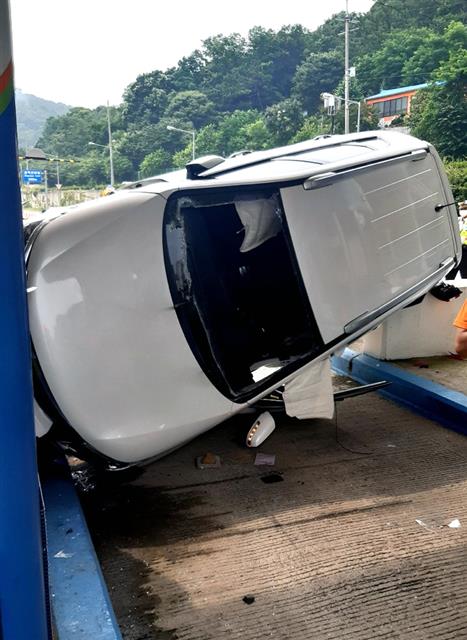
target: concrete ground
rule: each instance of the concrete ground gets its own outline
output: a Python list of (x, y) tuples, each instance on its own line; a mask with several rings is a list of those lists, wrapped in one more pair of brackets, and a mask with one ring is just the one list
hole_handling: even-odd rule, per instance
[(390, 363), (402, 368), (406, 371), (423, 377), (446, 387), (450, 389), (467, 395), (467, 361), (458, 359), (454, 356), (431, 356), (433, 357), (415, 358), (391, 361)]
[[(255, 416), (238, 417), (205, 434), (178, 451), (147, 468), (138, 478), (119, 484), (108, 478), (86, 493), (83, 502), (102, 568), (125, 640), (324, 639), (467, 639), (467, 439), (373, 394), (339, 402), (336, 422), (320, 420), (298, 422), (284, 417), (278, 420), (278, 428), (259, 450), (277, 456), (274, 467), (254, 466), (256, 451), (243, 448), (240, 442)], [(194, 459), (208, 451), (221, 455), (221, 468), (199, 471)], [(457, 518), (461, 528), (448, 527)], [(255, 599), (250, 605), (244, 601), (245, 595)]]

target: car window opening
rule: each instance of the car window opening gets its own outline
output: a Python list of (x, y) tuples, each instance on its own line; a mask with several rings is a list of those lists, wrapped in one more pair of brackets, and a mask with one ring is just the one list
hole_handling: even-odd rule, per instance
[(263, 387), (267, 386), (284, 367), (295, 369), (307, 358), (317, 353), (322, 346), (322, 341), (311, 311), (291, 246), (278, 190), (269, 189), (259, 192), (235, 191), (176, 197), (168, 205), (165, 220), (165, 244), (168, 278), (179, 320), (192, 350), (206, 374), (221, 391), (233, 399), (253, 397)]

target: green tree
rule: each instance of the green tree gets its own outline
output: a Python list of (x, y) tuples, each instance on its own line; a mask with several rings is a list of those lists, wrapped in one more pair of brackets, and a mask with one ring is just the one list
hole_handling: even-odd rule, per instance
[(303, 124), (304, 116), (303, 108), (298, 100), (293, 98), (288, 98), (268, 108), (265, 112), (265, 119), (267, 128), (272, 137), (272, 141), (274, 145), (283, 145), (288, 143), (293, 137)]
[[(37, 144), (41, 148), (49, 154), (64, 157), (83, 156), (90, 152), (89, 142), (92, 141), (101, 144), (108, 144), (107, 117), (107, 108), (102, 106), (92, 110), (79, 107), (71, 108), (66, 114), (48, 119), (42, 135)], [(122, 114), (120, 108), (112, 107), (110, 111), (112, 130), (116, 133), (123, 128)]]
[(328, 134), (330, 133), (330, 119), (322, 113), (322, 115), (314, 114), (316, 115), (311, 115), (305, 118), (302, 125), (290, 142), (295, 143), (310, 140), (319, 135)]
[(132, 125), (157, 123), (163, 115), (168, 101), (168, 96), (171, 90), (170, 82), (162, 71), (156, 70), (150, 73), (144, 74), (137, 77), (136, 81), (130, 84), (125, 90), (123, 97), (123, 115), (126, 125)]
[(191, 91), (183, 91), (173, 94), (169, 101), (164, 115), (169, 120), (173, 122), (174, 126), (180, 126), (184, 129), (187, 125), (191, 128), (198, 129), (207, 124), (215, 118), (215, 113), (214, 104), (209, 100), (205, 94), (199, 91), (189, 90)]
[(204, 79), (201, 89), (217, 107), (218, 111), (233, 111), (237, 109), (249, 108), (251, 92), (249, 85), (248, 72), (248, 48), (247, 41), (237, 33), (226, 36), (221, 35), (209, 38), (203, 41), (202, 53), (204, 62)]
[(413, 54), (404, 64), (402, 70), (402, 81), (404, 85), (424, 83), (429, 79), (434, 71), (442, 64), (448, 60), (451, 53), (461, 48), (465, 49), (467, 46), (467, 27), (458, 22), (452, 22), (448, 26), (443, 34), (430, 33), (422, 44), (417, 48)]
[(309, 36), (309, 32), (300, 25), (282, 27), (277, 33), (272, 30), (267, 30), (261, 27), (255, 27), (249, 31), (248, 46), (248, 74), (251, 97), (251, 107), (262, 110), (282, 99), (289, 97), (292, 79), (298, 66), (303, 60)]
[(377, 50), (358, 59), (356, 66), (358, 79), (360, 77), (365, 95), (377, 94), (380, 90), (404, 86), (404, 64), (412, 57), (419, 47), (425, 43), (434, 34), (428, 29), (423, 28), (407, 31), (396, 31), (387, 37), (383, 46)]
[(359, 26), (358, 31), (352, 34), (352, 55), (356, 58), (371, 52), (375, 52), (384, 47), (386, 40), (392, 38), (393, 32), (403, 30), (408, 32), (425, 27), (440, 34), (452, 20), (458, 20), (465, 23), (467, 18), (467, 6), (464, 0), (438, 0), (430, 2), (423, 0), (376, 0), (369, 12), (359, 17)]
[(140, 166), (140, 177), (145, 178), (167, 172), (172, 168), (172, 164), (171, 155), (165, 150), (160, 148), (146, 155)]
[(461, 202), (467, 200), (467, 160), (447, 161), (445, 159), (444, 164), (449, 182), (453, 192), (454, 198), (457, 202)]
[[(255, 110), (237, 111), (227, 115), (216, 124), (210, 124), (200, 130), (196, 136), (196, 147), (198, 156), (214, 154), (226, 157), (235, 152), (246, 150), (257, 150), (266, 149), (274, 146), (273, 138), (267, 128), (264, 118)], [(182, 167), (191, 160), (192, 144), (187, 144), (183, 149), (175, 153), (172, 160), (173, 166)]]
[(176, 92), (194, 90), (200, 90), (203, 84), (204, 80), (206, 61), (201, 50), (197, 49), (188, 56), (183, 57), (176, 66), (169, 69), (165, 72), (165, 77), (170, 87), (171, 91)]
[(74, 164), (67, 164), (60, 168), (60, 181), (65, 186), (78, 186), (90, 188), (97, 188), (108, 183), (109, 179), (109, 170), (104, 157), (96, 152), (92, 152), (87, 156), (81, 159), (80, 163)]
[(298, 68), (293, 80), (292, 96), (300, 101), (302, 107), (310, 113), (317, 111), (320, 106), (320, 97), (322, 92), (331, 92), (344, 74), (344, 62), (342, 56), (335, 51), (320, 53), (312, 53), (306, 59)]
[(465, 98), (467, 81), (467, 49), (461, 49), (451, 53), (448, 61), (440, 66), (435, 75), (442, 84), (433, 84), (427, 89), (419, 92), (414, 98), (409, 122), (412, 134), (416, 136), (427, 140), (433, 144), (441, 155), (450, 158), (465, 158), (467, 154), (467, 102)]
[(255, 110), (247, 110), (243, 111), (237, 110), (232, 113), (225, 116), (218, 124), (218, 146), (217, 153), (226, 157), (232, 153), (245, 149), (251, 148), (251, 142), (248, 138), (248, 132), (252, 133), (251, 126), (262, 119), (261, 114)]

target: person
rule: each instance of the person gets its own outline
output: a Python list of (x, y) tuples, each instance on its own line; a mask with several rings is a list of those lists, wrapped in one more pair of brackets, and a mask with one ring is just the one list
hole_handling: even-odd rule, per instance
[(454, 280), (458, 272), (460, 272), (462, 278), (467, 279), (467, 200), (460, 203), (458, 209), (459, 221), (459, 225), (462, 247), (462, 252), (461, 259), (458, 265), (445, 276), (445, 280)]
[(467, 358), (467, 300), (465, 300), (462, 306), (453, 323), (457, 330), (455, 342), (455, 350), (458, 355), (463, 358)]

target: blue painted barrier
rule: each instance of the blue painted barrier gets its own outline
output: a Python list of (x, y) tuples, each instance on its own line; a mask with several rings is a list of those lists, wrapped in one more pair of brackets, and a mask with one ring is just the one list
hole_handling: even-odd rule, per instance
[(0, 588), (0, 637), (4, 640), (44, 640), (48, 637), (39, 514), (39, 489), (37, 475), (32, 399), (31, 361), (26, 306), (22, 220), (17, 164), (16, 129), (10, 37), (9, 5), (7, 0), (0, 0), (0, 120), (0, 298), (2, 306), (0, 314)]
[(64, 460), (62, 464), (49, 471), (42, 483), (46, 510), (46, 523), (49, 560), (49, 576), (55, 624), (59, 640), (121, 640), (121, 636), (81, 507), (66, 464)]
[(408, 372), (396, 366), (346, 348), (343, 354), (332, 358), (332, 367), (336, 372), (349, 376), (362, 383), (370, 383), (385, 379), (392, 384), (378, 393), (405, 406), (430, 419), (434, 420), (451, 429), (467, 435), (467, 396), (424, 378)]

